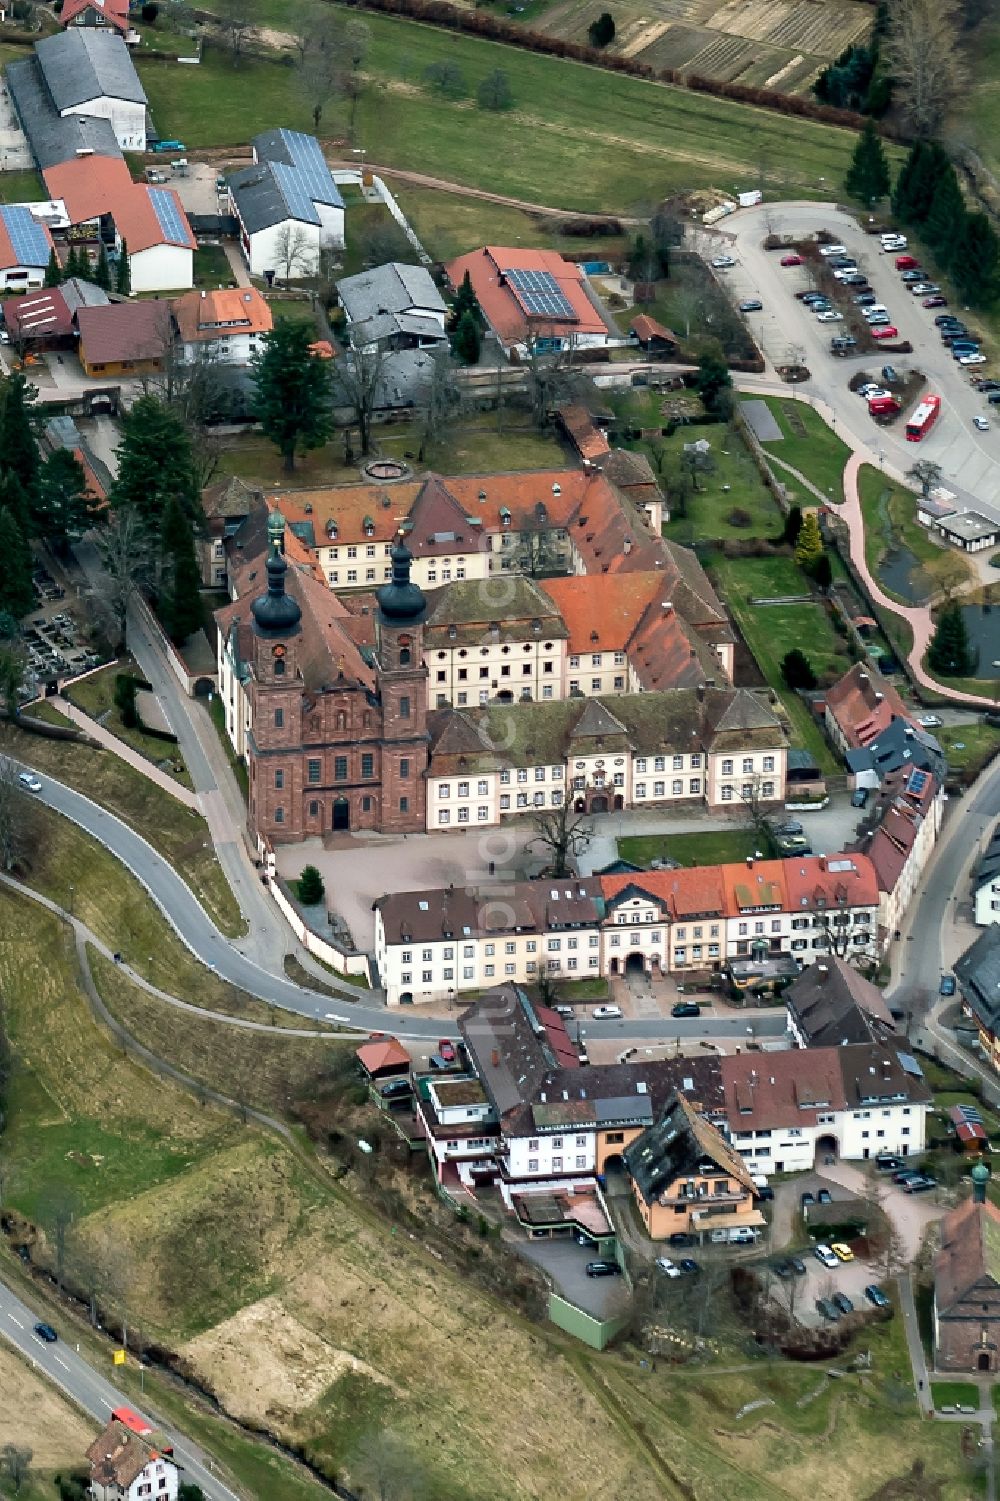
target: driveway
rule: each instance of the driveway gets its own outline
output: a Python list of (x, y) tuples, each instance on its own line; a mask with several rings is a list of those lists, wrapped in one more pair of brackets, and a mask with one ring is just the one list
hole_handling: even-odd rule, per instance
[(551, 1279), (556, 1292), (598, 1319), (610, 1319), (629, 1311), (630, 1296), (627, 1284), (621, 1275), (597, 1278), (588, 1277), (585, 1270), (587, 1262), (596, 1259), (596, 1251), (579, 1246), (573, 1238), (562, 1237), (558, 1239), (543, 1238), (515, 1243), (517, 1252), (544, 1270)]
[[(914, 1261), (931, 1226), (946, 1212), (944, 1206), (933, 1202), (933, 1194), (908, 1194), (892, 1182), (891, 1174), (879, 1175), (879, 1184), (883, 1194), (882, 1205), (899, 1237), (903, 1254), (908, 1263)], [(820, 1182), (824, 1178), (847, 1189), (860, 1197), (868, 1190), (868, 1181), (864, 1173), (854, 1164), (839, 1161), (824, 1167)]]
[[(911, 340), (914, 354), (891, 358), (893, 364), (924, 371), (931, 389), (942, 396), (942, 413), (935, 427), (920, 446), (919, 457), (939, 464), (946, 487), (956, 490), (963, 502), (1000, 518), (1000, 428), (982, 434), (972, 428), (972, 417), (990, 410), (942, 345), (932, 322), (936, 311), (926, 309), (900, 283), (892, 254), (882, 255), (877, 237), (864, 235), (853, 217), (831, 206), (790, 202), (740, 212), (729, 220), (715, 244), (737, 256), (738, 266), (719, 275), (735, 301), (759, 295), (765, 310), (748, 316), (747, 322), (771, 363), (784, 363), (792, 349), (802, 351), (813, 376), (806, 389), (830, 404), (836, 415), (836, 431), (853, 446), (866, 445), (900, 477), (913, 461), (914, 449), (906, 443), (901, 424), (887, 430), (873, 426), (863, 401), (848, 390), (849, 377), (861, 368), (877, 371), (883, 360), (877, 353), (845, 359), (833, 357), (829, 350), (830, 326), (821, 324), (792, 295), (807, 284), (807, 268), (780, 268), (780, 255), (762, 248), (769, 227), (776, 233), (805, 238), (824, 228), (844, 244), (866, 274), (903, 338)], [(740, 378), (740, 388), (752, 392), (754, 377)]]
[(19, 124), (5, 80), (0, 82), (0, 170), (5, 171), (30, 169), (33, 165), (31, 153), (25, 136)]

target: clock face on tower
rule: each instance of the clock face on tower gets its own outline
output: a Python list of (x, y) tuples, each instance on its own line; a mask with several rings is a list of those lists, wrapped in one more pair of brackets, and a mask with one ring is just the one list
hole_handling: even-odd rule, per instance
[(279, 644), (274, 646), (272, 655), (276, 658), (280, 658), (286, 656), (286, 646)]

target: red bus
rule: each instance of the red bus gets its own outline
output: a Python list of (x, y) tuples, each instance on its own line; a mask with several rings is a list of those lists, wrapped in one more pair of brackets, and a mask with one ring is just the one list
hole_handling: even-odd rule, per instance
[(918, 442), (930, 431), (940, 413), (941, 399), (938, 395), (928, 395), (923, 399), (906, 424), (905, 434), (907, 441)]

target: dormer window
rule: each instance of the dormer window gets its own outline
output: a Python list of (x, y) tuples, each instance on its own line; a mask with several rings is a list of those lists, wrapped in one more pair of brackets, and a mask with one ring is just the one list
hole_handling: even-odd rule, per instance
[(366, 516), (363, 521), (363, 529), (366, 537), (373, 537), (375, 532), (375, 523), (373, 517)]
[(339, 532), (338, 524), (335, 519), (330, 519), (326, 525), (326, 532), (328, 539), (333, 540), (337, 539)]

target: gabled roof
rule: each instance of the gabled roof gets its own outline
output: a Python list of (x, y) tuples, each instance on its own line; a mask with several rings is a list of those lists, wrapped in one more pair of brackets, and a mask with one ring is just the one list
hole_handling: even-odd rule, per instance
[[(609, 334), (609, 327), (588, 294), (585, 276), (581, 268), (553, 251), (487, 246), (451, 261), (445, 268), (452, 287), (459, 288), (467, 270), (485, 318), (504, 343), (523, 342), (531, 335)], [(534, 301), (514, 283), (533, 276), (545, 278), (548, 286), (556, 289), (556, 300), (543, 303)]]
[(7, 271), (22, 267), (40, 269), (47, 266), (53, 247), (53, 241), (48, 227), (32, 215), (28, 206), (22, 205), (0, 205), (0, 271)]
[(389, 1067), (395, 1068), (409, 1067), (411, 1062), (409, 1053), (394, 1037), (373, 1040), (356, 1049), (355, 1056), (370, 1076)]
[(432, 473), (423, 484), (404, 524), (407, 545), (414, 556), (445, 555), (485, 548), (482, 524), (474, 524), (467, 511), (456, 498), (448, 482)]
[(560, 407), (557, 412), (558, 419), (582, 459), (593, 462), (600, 460), (608, 454), (610, 446), (606, 434), (595, 422), (590, 412), (581, 404), (568, 404)]
[(168, 188), (154, 188), (133, 181), (127, 165), (121, 157), (88, 156), (69, 160), (47, 168), (44, 173), (46, 187), (53, 197), (64, 200), (71, 224), (77, 224), (109, 214), (131, 255), (159, 245), (174, 245), (193, 250), (196, 243), (176, 191)]
[(317, 205), (343, 209), (343, 201), (327, 165), (318, 141), (305, 133), (279, 128), (261, 133), (253, 138), (254, 164), (230, 175), (228, 182), (240, 219), (248, 233), (252, 234), (290, 220), (320, 226), (321, 218)]
[(5, 325), (16, 339), (24, 339), (48, 337), (68, 337), (74, 333), (73, 314), (67, 304), (61, 288), (47, 288), (40, 291), (5, 299), (2, 304)]
[(867, 746), (889, 727), (896, 716), (911, 725), (915, 722), (895, 688), (869, 663), (857, 663), (827, 690), (825, 697), (826, 707), (850, 747), (855, 748)]
[(980, 1204), (970, 1198), (944, 1216), (940, 1227), (941, 1245), (934, 1267), (935, 1305), (939, 1317), (946, 1316), (976, 1285), (985, 1281), (1000, 1288), (1000, 1210), (990, 1201)]
[(110, 303), (104, 306), (82, 307), (77, 310), (76, 318), (81, 340), (81, 355), (90, 365), (163, 359), (170, 345), (169, 313), (166, 304), (153, 300)]
[(117, 1485), (123, 1491), (127, 1491), (149, 1463), (154, 1460), (174, 1463), (168, 1455), (151, 1446), (149, 1442), (123, 1422), (113, 1419), (87, 1449), (86, 1453), (91, 1465), (91, 1477), (94, 1482), (103, 1486)]
[(54, 107), (60, 112), (100, 99), (119, 100), (146, 105), (147, 99), (125, 43), (117, 34), (98, 28), (73, 27), (35, 42), (35, 54)]
[(66, 28), (80, 15), (89, 10), (124, 36), (129, 31), (129, 0), (65, 0), (59, 15), (59, 23)]
[(607, 738), (613, 740), (617, 737), (628, 735), (625, 727), (606, 705), (597, 699), (588, 699), (569, 733), (570, 741), (578, 741), (584, 739), (602, 739)]
[(880, 990), (843, 959), (832, 955), (805, 967), (783, 994), (790, 1014), (809, 1047), (832, 1046), (880, 1040), (895, 1031), (895, 1025)]
[(976, 1019), (990, 1032), (1000, 1032), (1000, 924), (991, 924), (977, 938), (953, 966), (963, 996)]
[(680, 1179), (696, 1177), (701, 1171), (718, 1172), (732, 1178), (749, 1194), (754, 1194), (753, 1180), (743, 1159), (726, 1141), (719, 1130), (697, 1112), (681, 1093), (675, 1093), (660, 1119), (631, 1143), (623, 1153), (624, 1163), (636, 1187), (646, 1202), (650, 1204)]
[(647, 314), (639, 314), (631, 321), (630, 328), (635, 334), (640, 343), (644, 344), (654, 340), (660, 340), (676, 346), (680, 343), (678, 336), (670, 329)]
[[(352, 342), (362, 345), (400, 329), (399, 318), (417, 311), (445, 315), (446, 304), (426, 267), (391, 262), (340, 280), (337, 285), (338, 297), (350, 323)], [(440, 332), (440, 319), (432, 318), (429, 323)]]
[(540, 640), (562, 640), (568, 634), (558, 611), (546, 593), (532, 580), (519, 573), (504, 577), (502, 596), (494, 599), (491, 591), (484, 591), (482, 580), (458, 580), (428, 592), (429, 609), (424, 631), (425, 647), (430, 649), (458, 645), (483, 645), (488, 631), (495, 640), (516, 642), (532, 636)]
[(6, 81), (15, 105), (18, 119), (24, 131), (36, 164), (41, 171), (59, 163), (73, 159), (82, 151), (112, 158), (120, 158), (122, 154), (110, 119), (71, 113), (61, 117), (52, 101), (36, 56), (32, 55), (11, 61), (4, 70)]
[(227, 337), (234, 333), (243, 334), (267, 332), (274, 326), (270, 306), (256, 288), (242, 287), (200, 291), (194, 290), (172, 301), (171, 306), (180, 337), (184, 343), (199, 343)]

